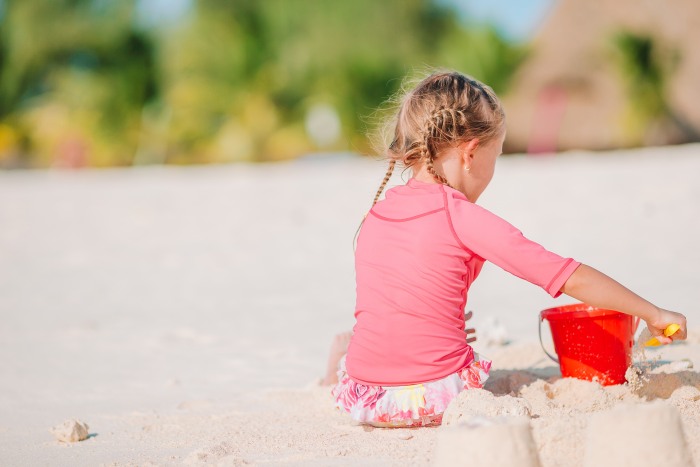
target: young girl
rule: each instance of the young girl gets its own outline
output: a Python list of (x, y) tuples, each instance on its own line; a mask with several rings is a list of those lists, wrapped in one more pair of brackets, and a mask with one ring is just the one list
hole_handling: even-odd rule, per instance
[[(570, 258), (564, 258), (525, 238), (514, 226), (475, 203), (490, 182), (505, 136), (504, 112), (496, 95), (488, 86), (457, 72), (440, 72), (427, 77), (403, 97), (396, 119), (393, 140), (388, 148), (389, 168), (359, 233), (355, 255), (357, 291), (354, 332), (337, 337), (331, 357), (326, 382), (335, 385), (332, 391), (337, 407), (348, 412), (355, 421), (378, 426), (421, 426), (441, 424), (442, 414), (452, 399), (463, 390), (483, 387), (491, 365), (472, 351), (464, 313), (468, 290), (486, 260), (542, 288), (554, 298), (563, 293), (594, 306), (618, 310), (644, 319), (651, 333), (664, 344), (686, 337), (686, 318), (681, 314), (658, 308), (600, 272)], [(411, 169), (412, 176), (405, 185), (389, 189), (383, 201), (378, 200), (397, 163)], [(663, 336), (663, 329), (675, 322), (682, 328), (670, 338)]]

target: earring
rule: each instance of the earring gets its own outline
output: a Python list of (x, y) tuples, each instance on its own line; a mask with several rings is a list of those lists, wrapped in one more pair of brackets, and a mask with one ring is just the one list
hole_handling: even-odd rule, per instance
[(464, 171), (465, 169), (468, 173), (470, 171), (470, 167), (465, 165), (464, 167)]

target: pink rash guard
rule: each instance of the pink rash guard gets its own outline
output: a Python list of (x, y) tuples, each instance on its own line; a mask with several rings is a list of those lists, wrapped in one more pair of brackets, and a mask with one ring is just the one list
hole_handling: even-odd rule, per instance
[(460, 370), (471, 363), (470, 347), (466, 342), (464, 314), (468, 290), (487, 260), (515, 275), (541, 287), (553, 297), (560, 295), (561, 288), (580, 263), (545, 250), (541, 245), (527, 239), (512, 225), (487, 210), (472, 203), (460, 192), (444, 185), (422, 182), (411, 177), (407, 184), (387, 190), (386, 197), (372, 208), (361, 229), (355, 254), (356, 276), (356, 323), (346, 358), (348, 376), (360, 384), (393, 386), (415, 384), (437, 380)]

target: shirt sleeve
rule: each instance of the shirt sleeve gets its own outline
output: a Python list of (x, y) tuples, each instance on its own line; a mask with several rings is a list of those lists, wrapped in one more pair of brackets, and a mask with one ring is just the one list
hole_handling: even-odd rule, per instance
[(494, 264), (514, 275), (541, 287), (555, 299), (561, 294), (560, 290), (571, 275), (580, 264), (571, 258), (564, 258), (547, 250), (537, 243), (528, 239), (514, 226), (489, 211), (466, 200), (453, 198), (448, 195), (448, 211), (455, 236), (465, 249)]

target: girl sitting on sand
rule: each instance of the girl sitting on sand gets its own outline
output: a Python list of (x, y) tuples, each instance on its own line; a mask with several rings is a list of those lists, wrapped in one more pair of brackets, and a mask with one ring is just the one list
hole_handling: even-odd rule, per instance
[[(686, 337), (686, 317), (654, 306), (604, 274), (570, 258), (564, 258), (525, 238), (517, 228), (475, 203), (490, 182), (505, 136), (504, 112), (496, 95), (488, 86), (457, 72), (438, 72), (426, 78), (403, 96), (394, 124), (393, 139), (387, 150), (389, 167), (360, 230), (355, 254), (356, 276), (356, 323), (352, 332), (335, 338), (324, 383), (335, 384), (332, 391), (337, 407), (348, 412), (355, 421), (376, 426), (422, 426), (439, 424), (450, 401), (463, 390), (483, 387), (492, 364), (473, 352), (464, 314), (468, 291), (486, 260), (546, 290), (553, 298), (563, 293), (594, 306), (618, 310), (644, 319), (652, 335), (665, 344)], [(390, 188), (382, 201), (378, 201), (397, 163), (413, 172), (406, 185)], [(681, 329), (669, 339), (662, 332), (671, 323), (680, 323)]]

